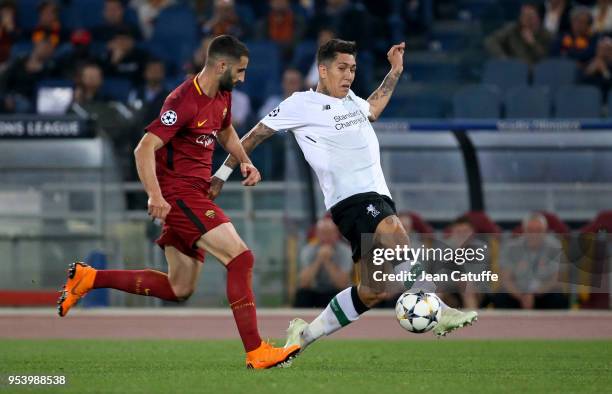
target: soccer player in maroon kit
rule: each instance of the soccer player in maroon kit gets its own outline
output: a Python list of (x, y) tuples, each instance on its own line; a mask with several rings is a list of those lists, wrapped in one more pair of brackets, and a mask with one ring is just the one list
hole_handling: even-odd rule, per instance
[(146, 127), (146, 133), (134, 151), (139, 176), (148, 195), (148, 214), (163, 223), (163, 231), (157, 242), (164, 250), (168, 266), (168, 274), (153, 270), (96, 270), (81, 262), (70, 264), (68, 278), (58, 302), (58, 315), (63, 316), (90, 290), (96, 288), (112, 288), (135, 294), (151, 296), (170, 301), (184, 301), (193, 293), (207, 251), (217, 258), (227, 269), (227, 296), (247, 355), (246, 362), (248, 368), (268, 368), (284, 363), (299, 351), (299, 347), (277, 348), (261, 340), (257, 326), (255, 301), (251, 286), (253, 255), (223, 211), (208, 198), (213, 153), (216, 139), (225, 150), (239, 161), (245, 186), (253, 186), (262, 178), (247, 156), (231, 123), (231, 90), (238, 83), (244, 81), (248, 60), (248, 48), (234, 37), (225, 35), (215, 38), (210, 44), (205, 68), (194, 78), (185, 81), (168, 96), (162, 108), (160, 117)]

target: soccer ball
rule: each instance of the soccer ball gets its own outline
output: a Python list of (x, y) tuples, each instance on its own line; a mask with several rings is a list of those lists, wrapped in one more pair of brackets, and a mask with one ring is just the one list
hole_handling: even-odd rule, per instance
[(395, 309), (397, 318), (401, 326), (408, 331), (415, 333), (424, 333), (429, 331), (436, 326), (441, 317), (441, 302), (435, 294), (422, 292), (416, 293), (404, 292), (397, 301)]

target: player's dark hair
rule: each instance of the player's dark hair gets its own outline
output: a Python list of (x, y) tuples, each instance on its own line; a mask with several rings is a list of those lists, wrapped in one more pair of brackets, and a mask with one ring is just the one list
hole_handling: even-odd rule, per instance
[(317, 54), (317, 65), (326, 62), (333, 61), (336, 57), (338, 53), (343, 53), (352, 55), (356, 57), (356, 43), (353, 41), (346, 41), (339, 39), (332, 39), (320, 47), (319, 48)]
[(249, 53), (248, 49), (244, 43), (232, 36), (228, 35), (220, 35), (212, 40), (209, 45), (207, 55), (207, 63), (215, 60), (221, 57), (228, 57), (234, 60), (239, 61), (242, 56), (248, 57)]

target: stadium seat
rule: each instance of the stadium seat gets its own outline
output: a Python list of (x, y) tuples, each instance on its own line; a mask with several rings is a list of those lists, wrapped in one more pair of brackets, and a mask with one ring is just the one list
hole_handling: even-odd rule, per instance
[(480, 26), (478, 23), (461, 21), (451, 21), (447, 22), (437, 22), (433, 24), (430, 35), (430, 40), (433, 40), (440, 44), (440, 48), (444, 51), (463, 51), (468, 48), (473, 47), (482, 41)]
[(529, 68), (527, 64), (517, 60), (489, 60), (485, 65), (482, 81), (482, 83), (497, 86), (502, 94), (512, 87), (526, 86), (528, 83)]
[(22, 56), (27, 55), (32, 52), (33, 46), (32, 42), (31, 41), (27, 41), (23, 40), (25, 41), (19, 41), (12, 45), (11, 50), (11, 58), (14, 58)]
[(162, 10), (156, 19), (153, 34), (148, 44), (148, 49), (156, 56), (164, 60), (170, 68), (170, 72), (180, 69), (183, 63), (191, 57), (197, 44), (197, 21), (194, 13), (188, 6), (180, 5), (175, 5)]
[(129, 94), (132, 89), (132, 84), (129, 80), (122, 78), (118, 78), (106, 77), (104, 81), (101, 92), (105, 95), (116, 101), (127, 102)]
[(449, 103), (443, 97), (427, 94), (422, 95), (411, 95), (405, 96), (399, 95), (395, 95), (383, 112), (382, 116), (385, 118), (426, 118), (431, 119), (447, 117), (449, 110)]
[(267, 41), (247, 42), (250, 55), (249, 63), (244, 84), (242, 84), (241, 90), (248, 94), (252, 102), (253, 108), (257, 108), (269, 94), (280, 87), (280, 75), (281, 71), (280, 56), (280, 52), (276, 44)]
[(548, 88), (550, 92), (554, 94), (558, 88), (562, 86), (574, 84), (576, 80), (577, 68), (575, 61), (567, 59), (548, 59), (539, 63), (534, 67), (533, 74), (533, 86), (543, 86)]
[(73, 0), (71, 7), (73, 10), (73, 16), (78, 16), (79, 25), (76, 27), (81, 27), (86, 29), (90, 29), (103, 23), (103, 12), (105, 0)]
[(422, 60), (424, 59), (414, 60), (409, 57), (404, 66), (405, 73), (407, 73), (412, 81), (423, 82), (454, 82), (463, 80), (463, 74), (461, 65), (455, 61), (433, 60)]
[(489, 85), (477, 85), (469, 85), (456, 92), (453, 98), (453, 114), (455, 118), (499, 118), (501, 115), (501, 101), (499, 91), (495, 86)]
[(292, 59), (292, 65), (297, 68), (305, 75), (307, 74), (310, 68), (314, 62), (317, 51), (317, 42), (313, 40), (308, 40), (306, 41), (301, 41), (296, 47)]
[(570, 85), (559, 87), (555, 95), (555, 118), (599, 118), (601, 115), (601, 103), (600, 101), (601, 95), (598, 89), (592, 86), (587, 86)]
[(596, 233), (602, 231), (604, 231), (608, 233), (612, 233), (612, 210), (600, 212), (593, 220), (580, 229), (580, 233)]
[(36, 26), (38, 18), (38, 12), (37, 7), (41, 0), (20, 0), (16, 2), (17, 8), (17, 22), (20, 28), (26, 31), (33, 29)]
[(506, 95), (505, 102), (506, 118), (524, 118), (528, 119), (541, 118), (549, 118), (551, 108), (548, 90), (543, 87), (528, 87), (524, 86), (510, 89)]

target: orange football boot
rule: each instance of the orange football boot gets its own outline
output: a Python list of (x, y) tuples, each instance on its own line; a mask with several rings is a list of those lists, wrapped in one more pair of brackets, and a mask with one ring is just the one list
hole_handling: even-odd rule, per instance
[(263, 340), (258, 348), (247, 353), (246, 362), (247, 368), (252, 369), (263, 369), (272, 368), (288, 362), (300, 351), (300, 345), (295, 345), (285, 348), (281, 347), (277, 348), (266, 342)]
[(97, 271), (93, 268), (86, 264), (81, 262), (71, 263), (68, 270), (68, 278), (59, 298), (57, 302), (58, 306), (58, 313), (60, 317), (64, 317), (75, 304), (93, 288), (93, 286)]

